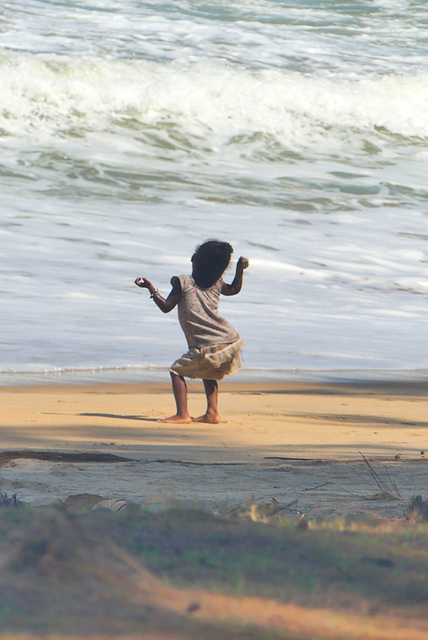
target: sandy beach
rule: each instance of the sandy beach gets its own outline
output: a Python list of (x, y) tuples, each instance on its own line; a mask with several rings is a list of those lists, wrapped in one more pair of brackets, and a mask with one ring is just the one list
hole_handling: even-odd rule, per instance
[[(221, 387), (220, 407), (222, 422), (218, 425), (170, 425), (157, 422), (175, 411), (169, 384), (28, 387), (0, 388), (1, 405), (0, 430), (0, 490), (32, 505), (55, 503), (72, 495), (88, 493), (159, 508), (178, 500), (223, 512), (246, 502), (268, 503), (273, 499), (288, 507), (290, 514), (370, 512), (379, 517), (401, 517), (413, 496), (427, 493), (428, 425), (428, 382), (404, 382), (364, 384), (266, 383), (227, 383)], [(189, 405), (193, 416), (204, 411), (205, 399), (200, 384), (190, 383)]]

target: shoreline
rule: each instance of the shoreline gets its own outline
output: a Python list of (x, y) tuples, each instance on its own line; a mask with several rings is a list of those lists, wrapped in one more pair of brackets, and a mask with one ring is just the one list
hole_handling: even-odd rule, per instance
[[(100, 368), (51, 370), (44, 371), (6, 371), (0, 372), (0, 388), (48, 386), (75, 386), (95, 385), (100, 386), (106, 384), (131, 385), (161, 383), (169, 383), (169, 367), (101, 367)], [(398, 382), (396, 383), (428, 382), (428, 369), (341, 369), (317, 370), (275, 369), (244, 369), (221, 381), (222, 386), (237, 383), (277, 383), (281, 384), (292, 383), (341, 383), (345, 384), (386, 383)]]
[[(321, 379), (273, 380), (244, 380), (235, 375), (219, 381), (219, 395), (233, 392), (264, 393), (281, 393), (285, 394), (300, 393), (328, 394), (335, 395), (342, 393), (354, 395), (360, 393), (376, 394), (381, 393), (400, 396), (415, 395), (426, 395), (428, 401), (428, 379), (419, 378), (411, 379), (404, 379), (337, 380)], [(27, 392), (42, 393), (76, 393), (88, 391), (100, 393), (113, 391), (134, 394), (170, 394), (172, 399), (172, 393), (170, 379), (163, 380), (149, 380), (126, 382), (103, 381), (95, 380), (91, 382), (81, 381), (56, 383), (46, 378), (44, 384), (28, 384), (0, 385), (0, 394)], [(197, 379), (186, 379), (189, 394), (204, 394), (204, 389), (202, 381)]]

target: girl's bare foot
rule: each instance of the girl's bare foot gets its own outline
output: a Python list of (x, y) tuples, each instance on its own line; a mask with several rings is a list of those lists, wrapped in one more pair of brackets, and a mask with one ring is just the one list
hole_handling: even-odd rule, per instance
[(212, 424), (216, 424), (220, 423), (221, 419), (219, 414), (214, 412), (207, 412), (207, 413), (198, 417), (192, 419), (193, 422), (199, 422)]
[(187, 417), (177, 414), (164, 419), (159, 419), (158, 422), (163, 423), (188, 424), (192, 422), (192, 419), (189, 414)]

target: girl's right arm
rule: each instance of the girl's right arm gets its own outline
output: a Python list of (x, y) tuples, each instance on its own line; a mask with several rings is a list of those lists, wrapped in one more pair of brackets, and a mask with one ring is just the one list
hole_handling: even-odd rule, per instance
[(179, 302), (181, 295), (181, 285), (178, 277), (173, 277), (171, 280), (172, 288), (167, 298), (166, 299), (161, 296), (158, 291), (148, 279), (144, 278), (137, 278), (134, 283), (141, 288), (147, 288), (151, 294), (150, 296), (158, 307), (163, 313), (169, 313)]

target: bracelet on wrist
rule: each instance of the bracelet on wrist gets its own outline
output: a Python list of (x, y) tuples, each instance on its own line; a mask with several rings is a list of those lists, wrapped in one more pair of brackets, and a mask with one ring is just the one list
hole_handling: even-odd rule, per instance
[(152, 299), (157, 295), (158, 295), (159, 292), (158, 289), (157, 290), (156, 288), (150, 296), (151, 300)]

